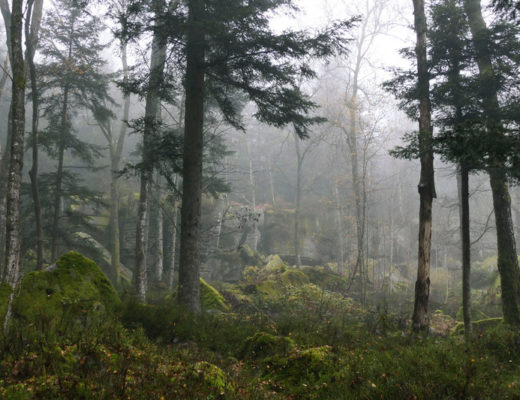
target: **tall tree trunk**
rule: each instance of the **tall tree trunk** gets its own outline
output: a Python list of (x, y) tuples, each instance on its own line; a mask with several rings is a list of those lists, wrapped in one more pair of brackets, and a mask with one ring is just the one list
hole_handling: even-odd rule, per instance
[(471, 267), (471, 250), (470, 227), (469, 189), (469, 169), (462, 165), (459, 168), (459, 173), (457, 178), (459, 189), (460, 222), (461, 232), (462, 254), (462, 292), (463, 316), (466, 340), (470, 339), (472, 330), (471, 317), (471, 285), (470, 281)]
[(276, 207), (276, 200), (275, 195), (274, 182), (272, 172), (272, 161), (270, 155), (267, 156), (268, 168), (269, 183), (270, 187), (271, 197), (273, 207)]
[(19, 276), (20, 250), (20, 192), (22, 177), (24, 146), (25, 122), (25, 86), (26, 80), (22, 41), (23, 17), (23, 0), (13, 0), (12, 5), (10, 35), (12, 54), (13, 79), (12, 86), (11, 114), (12, 126), (12, 135), (7, 186), (6, 229), (5, 266), (3, 273), (3, 281), (14, 287), (17, 283)]
[[(173, 199), (171, 206), (172, 217), (171, 222), (171, 230), (170, 251), (168, 261), (168, 275), (167, 284), (169, 290), (173, 290), (175, 273), (175, 266), (176, 252), (178, 227), (178, 207), (176, 199)], [(177, 177), (175, 177), (175, 182), (177, 181)]]
[(61, 214), (63, 174), (64, 167), (65, 139), (68, 128), (68, 103), (69, 89), (67, 85), (64, 90), (64, 95), (62, 109), (61, 121), (60, 140), (58, 146), (58, 163), (56, 179), (56, 184), (54, 200), (54, 212), (52, 229), (51, 248), (51, 260), (56, 261), (58, 254), (59, 229)]
[(162, 280), (164, 267), (163, 260), (163, 214), (161, 200), (161, 185), (159, 173), (156, 173), (156, 179), (152, 191), (149, 231), (150, 230), (148, 249), (150, 255), (151, 252), (150, 275), (155, 282), (159, 282)]
[(252, 224), (253, 240), (252, 249), (256, 252), (258, 245), (257, 225), (256, 218), (256, 184), (254, 175), (253, 162), (252, 156), (250, 148), (249, 143), (246, 136), (246, 148), (249, 161), (249, 177), (251, 192), (251, 202), (253, 214)]
[[(177, 254), (177, 236), (179, 231), (178, 226), (178, 206), (177, 195), (179, 184), (179, 175), (176, 174), (173, 179), (173, 183), (176, 191), (171, 194), (171, 210), (172, 214), (171, 225), (171, 238), (169, 246), (170, 250), (168, 260), (168, 268), (167, 285), (169, 290), (173, 290), (175, 277), (175, 262)], [(184, 125), (185, 97), (185, 92), (183, 91), (179, 108), (178, 129), (178, 133), (180, 136), (183, 132)]]
[(359, 170), (359, 160), (357, 136), (358, 134), (357, 120), (358, 116), (358, 81), (362, 58), (359, 53), (353, 75), (352, 92), (349, 104), (349, 128), (347, 131), (347, 141), (351, 156), (352, 187), (354, 196), (356, 225), (356, 241), (357, 245), (356, 262), (349, 286), (351, 285), (358, 271), (360, 275), (361, 291), (362, 298), (363, 296), (363, 284), (364, 250), (363, 246), (365, 233), (365, 214), (363, 208), (362, 194)]
[[(150, 144), (154, 131), (157, 127), (157, 120), (160, 104), (159, 91), (164, 79), (164, 68), (166, 60), (166, 40), (161, 33), (161, 27), (157, 26), (154, 32), (152, 47), (149, 88), (146, 98), (145, 115), (143, 138), (143, 167), (140, 178), (141, 183), (140, 188), (140, 195), (138, 205), (138, 213), (136, 233), (136, 261), (134, 275), (134, 283), (136, 294), (142, 302), (146, 300), (147, 279), (146, 256), (146, 236), (148, 212), (148, 205), (149, 189), (152, 177), (153, 171), (152, 165), (153, 157)], [(157, 0), (154, 2), (155, 14), (158, 17), (164, 10), (165, 4), (165, 0)]]
[[(121, 279), (120, 266), (120, 238), (119, 215), (119, 173), (120, 163), (124, 146), (128, 124), (130, 105), (130, 95), (124, 95), (123, 118), (121, 122), (120, 129), (115, 148), (111, 152), (111, 183), (110, 187), (111, 203), (110, 208), (111, 242), (111, 256), (112, 272), (117, 283), (119, 284)], [(122, 43), (121, 48), (121, 54), (123, 69), (123, 82), (128, 83), (127, 43)]]
[[(511, 211), (511, 202), (503, 162), (495, 156), (491, 161), (488, 170), (492, 192), (497, 235), (498, 259), (498, 269), (501, 277), (502, 301), (504, 321), (510, 324), (519, 325), (520, 321), (518, 306), (519, 299), (520, 277)], [(490, 55), (489, 31), (483, 18), (480, 0), (464, 0), (464, 7), (467, 14), (475, 50), (476, 59), (479, 70), (481, 98), (487, 121), (488, 136), (495, 137), (502, 135), (502, 126), (499, 113), (500, 108), (494, 70)]]
[(424, 5), (424, 0), (413, 0), (415, 21), (415, 29), (417, 36), (416, 52), (418, 73), (418, 91), (420, 116), (419, 117), (419, 143), (421, 158), (421, 174), (418, 188), (420, 196), (417, 280), (415, 286), (415, 295), (414, 310), (412, 320), (414, 332), (427, 331), (429, 327), (428, 307), (430, 291), (430, 264), (432, 220), (432, 204), (435, 197), (433, 153), (431, 146), (432, 135), (431, 116), (431, 108), (429, 92), (429, 77), (427, 55), (427, 24)]
[(3, 153), (0, 165), (0, 245), (0, 271), (4, 270), (3, 269), (5, 258), (5, 245), (4, 247), (6, 236), (6, 217), (7, 195), (7, 180), (9, 169), (10, 152), (12, 141), (11, 142), (12, 134), (12, 109), (10, 106), (8, 117), (7, 137), (5, 150)]
[(43, 252), (44, 238), (38, 182), (38, 141), (39, 135), (38, 131), (39, 119), (39, 94), (38, 90), (36, 70), (34, 62), (35, 48), (38, 41), (38, 34), (43, 8), (43, 0), (37, 0), (35, 4), (33, 0), (29, 0), (27, 8), (27, 13), (28, 17), (25, 24), (26, 48), (26, 59), (29, 71), (31, 86), (32, 108), (32, 167), (29, 173), (31, 182), (31, 188), (34, 206), (36, 223), (37, 257), (37, 270), (43, 269)]
[(296, 133), (294, 134), (295, 144), (295, 148), (297, 159), (297, 176), (295, 200), (295, 210), (294, 233), (294, 246), (295, 250), (296, 264), (297, 268), (301, 268), (300, 240), (300, 220), (301, 208), (302, 174), (303, 158), (301, 153), (300, 146), (300, 139)]
[[(9, 169), (10, 153), (12, 142), (12, 108), (9, 109), (6, 144), (0, 165), (0, 271), (3, 275), (3, 270), (5, 258), (6, 223), (7, 191), (7, 181)], [(8, 56), (4, 65), (8, 66), (7, 59), (8, 59), (11, 65), (13, 65), (13, 57), (11, 35), (11, 12), (8, 0), (0, 0), (0, 10), (2, 14), (4, 23), (6, 38), (6, 44), (8, 51)], [(8, 74), (5, 70), (3, 76), (2, 81), (6, 80)]]
[[(390, 238), (390, 242), (389, 269), (389, 284), (388, 288), (389, 294), (391, 294), (393, 290), (393, 280), (392, 282), (393, 277), (392, 273), (393, 267), (394, 252), (394, 248), (395, 244), (394, 243), (395, 239), (394, 226), (394, 211), (393, 206), (390, 212), (390, 233), (389, 231)], [(392, 199), (392, 203), (393, 205), (393, 201)]]
[(345, 235), (343, 223), (343, 215), (341, 211), (342, 210), (340, 201), (338, 180), (336, 177), (335, 182), (335, 195), (337, 210), (337, 223), (338, 227), (339, 247), (338, 274), (343, 275), (344, 271), (344, 241)]
[(185, 84), (186, 91), (185, 122), (185, 134), (183, 164), (183, 196), (181, 212), (181, 232), (178, 301), (194, 313), (200, 313), (200, 236), (203, 156), (203, 140), (205, 77), (204, 61), (205, 57), (204, 46), (205, 39), (204, 31), (197, 26), (203, 18), (205, 10), (203, 0), (188, 0), (190, 30), (188, 30), (186, 51), (187, 61)]

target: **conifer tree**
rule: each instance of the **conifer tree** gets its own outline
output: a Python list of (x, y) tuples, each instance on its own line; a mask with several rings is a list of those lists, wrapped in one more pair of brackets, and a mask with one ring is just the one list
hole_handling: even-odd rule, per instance
[(74, 127), (73, 120), (80, 110), (88, 108), (92, 103), (103, 105), (111, 102), (108, 92), (109, 78), (103, 71), (105, 62), (99, 54), (105, 47), (100, 41), (99, 36), (103, 29), (100, 21), (85, 10), (86, 4), (77, 0), (56, 0), (54, 10), (49, 13), (42, 28), (41, 52), (45, 61), (39, 66), (38, 71), (41, 80), (42, 106), (42, 114), (49, 122), (42, 135), (41, 143), (45, 151), (53, 158), (57, 160), (57, 166), (53, 188), (54, 197), (52, 206), (53, 216), (50, 231), (52, 261), (58, 256), (60, 240), (70, 237), (63, 232), (62, 219), (63, 215), (62, 202), (67, 179), (74, 179), (65, 169), (65, 157), (68, 152), (89, 165), (100, 154), (98, 148), (78, 138)]
[[(508, 186), (503, 155), (492, 151), (489, 155), (489, 162), (486, 168), (490, 177), (490, 183), (493, 195), (493, 202), (497, 235), (498, 259), (497, 264), (501, 277), (502, 301), (504, 320), (509, 323), (515, 325), (520, 325), (520, 315), (518, 307), (520, 296), (520, 274), (511, 211), (511, 201)], [(488, 144), (502, 142), (504, 137), (504, 123), (499, 99), (500, 79), (498, 75), (497, 62), (493, 58), (495, 44), (490, 41), (491, 35), (482, 14), (481, 4), (480, 0), (464, 0), (464, 8), (468, 18), (475, 54), (475, 59), (479, 72), (479, 97), (482, 103), (483, 121)]]
[[(505, 320), (514, 324), (517, 307), (515, 297), (518, 290), (518, 279), (512, 223), (507, 179), (518, 179), (518, 136), (515, 132), (518, 121), (517, 107), (518, 99), (514, 85), (519, 71), (520, 45), (517, 39), (518, 32), (517, 28), (500, 20), (490, 28), (486, 27), (480, 13), (480, 4), (472, 3), (469, 9), (465, 1), (451, 0), (437, 3), (433, 8), (432, 14), (429, 49), (429, 74), (435, 79), (431, 91), (433, 103), (436, 111), (435, 122), (440, 129), (439, 134), (431, 143), (431, 149), (440, 154), (443, 159), (458, 164), (461, 175), (461, 222), (463, 245), (463, 304), (466, 333), (470, 334), (470, 259), (468, 177), (471, 171), (486, 171), (490, 175), (496, 221), (498, 250), (498, 265), (503, 287), (502, 298)], [(412, 73), (401, 71), (398, 77), (387, 85), (400, 99), (402, 107), (412, 116), (417, 112), (417, 87)], [(421, 153), (416, 136), (410, 135), (408, 147), (398, 149), (393, 154), (407, 158), (419, 158)], [(469, 11), (473, 13), (473, 27)]]
[(229, 124), (242, 129), (238, 108), (232, 97), (237, 91), (256, 104), (257, 110), (255, 117), (260, 121), (280, 127), (292, 124), (300, 137), (305, 137), (310, 125), (322, 121), (319, 117), (309, 116), (309, 112), (315, 108), (315, 104), (304, 95), (297, 85), (301, 77), (310, 78), (316, 76), (306, 61), (311, 57), (327, 57), (344, 48), (347, 44), (346, 34), (353, 21), (337, 22), (333, 27), (314, 35), (307, 32), (285, 32), (277, 35), (271, 31), (269, 25), (269, 16), (285, 7), (294, 9), (294, 3), (289, 0), (257, 0), (251, 1), (189, 0), (186, 30), (175, 35), (176, 40), (185, 35), (184, 53), (186, 57), (185, 76), (184, 82), (186, 91), (182, 202), (181, 215), (181, 234), (178, 301), (194, 312), (200, 312), (199, 284), (201, 212), (203, 141), (205, 98), (202, 94), (214, 99)]

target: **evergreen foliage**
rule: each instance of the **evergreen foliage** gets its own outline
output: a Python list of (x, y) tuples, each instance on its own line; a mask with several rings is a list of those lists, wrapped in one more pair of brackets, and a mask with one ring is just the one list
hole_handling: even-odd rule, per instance
[(104, 72), (106, 64), (100, 53), (108, 46), (101, 43), (100, 37), (103, 27), (102, 22), (88, 12), (86, 3), (75, 0), (59, 0), (55, 3), (53, 12), (49, 13), (42, 26), (42, 37), (39, 48), (44, 60), (37, 67), (41, 99), (42, 117), (47, 118), (47, 125), (40, 134), (40, 146), (51, 158), (57, 160), (57, 168), (55, 173), (43, 175), (41, 183), (50, 189), (43, 194), (41, 203), (44, 210), (44, 228), (52, 239), (52, 251), (54, 255), (58, 242), (65, 245), (78, 244), (73, 238), (78, 229), (92, 231), (84, 207), (100, 206), (100, 195), (79, 184), (79, 174), (69, 171), (66, 163), (71, 159), (77, 159), (86, 166), (92, 166), (101, 155), (101, 148), (79, 137), (76, 120), (81, 115), (81, 111), (91, 110), (96, 120), (106, 120), (112, 117), (112, 113), (108, 107), (114, 103), (108, 92), (111, 75)]
[[(520, 60), (520, 43), (517, 39), (517, 29), (513, 24), (499, 20), (490, 29), (490, 36), (485, 38), (492, 52), (491, 56), (495, 66), (496, 87), (500, 94), (501, 104), (499, 119), (504, 127), (493, 124), (485, 114), (479, 95), (483, 85), (479, 80), (474, 48), (471, 39), (466, 15), (459, 0), (433, 3), (429, 15), (430, 20), (428, 61), (431, 81), (431, 95), (434, 123), (439, 129), (432, 143), (435, 152), (445, 160), (457, 163), (464, 163), (471, 171), (481, 171), (496, 165), (495, 160), (504, 161), (504, 168), (510, 179), (518, 180), (518, 173), (520, 141), (517, 129), (518, 117), (516, 113), (518, 98), (515, 88), (518, 72), (518, 60)], [(396, 95), (400, 103), (400, 107), (411, 117), (415, 117), (417, 113), (416, 83), (414, 71), (395, 70), (395, 78), (385, 83), (385, 88)], [(416, 132), (404, 135), (405, 146), (398, 146), (390, 152), (395, 156), (406, 159), (416, 159), (420, 157)], [(500, 130), (502, 135), (489, 135), (489, 129)], [(412, 56), (411, 49), (406, 49), (401, 52), (408, 57)]]

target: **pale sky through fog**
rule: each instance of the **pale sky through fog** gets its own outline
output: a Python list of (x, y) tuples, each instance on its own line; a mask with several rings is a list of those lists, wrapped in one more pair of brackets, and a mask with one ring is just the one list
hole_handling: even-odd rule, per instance
[[(378, 35), (374, 42), (373, 49), (368, 56), (371, 65), (377, 69), (397, 66), (404, 67), (409, 66), (408, 61), (402, 59), (399, 53), (400, 48), (413, 46), (415, 37), (413, 31), (409, 28), (413, 21), (413, 10), (411, 0), (386, 0), (388, 11), (383, 15), (389, 25), (387, 35)], [(278, 16), (272, 26), (276, 29), (283, 29), (288, 27), (309, 28), (319, 28), (325, 26), (328, 21), (346, 19), (356, 15), (362, 15), (367, 1), (373, 3), (375, 0), (297, 0), (301, 11), (294, 19)], [(355, 29), (352, 34), (355, 35)]]

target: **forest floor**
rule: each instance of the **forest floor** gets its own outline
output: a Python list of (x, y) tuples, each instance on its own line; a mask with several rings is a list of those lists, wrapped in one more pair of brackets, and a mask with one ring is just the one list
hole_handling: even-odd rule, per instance
[[(105, 278), (91, 265), (82, 269), (83, 261), (78, 254), (68, 255), (54, 271), (28, 274), (15, 294), (12, 321), (7, 332), (1, 336), (0, 375), (0, 398), (7, 399), (520, 399), (520, 333), (493, 319), (476, 324), (473, 338), (467, 342), (460, 334), (461, 328), (439, 309), (433, 314), (434, 328), (429, 336), (416, 336), (409, 333), (407, 322), (387, 305), (376, 307), (363, 306), (343, 293), (345, 280), (323, 268), (296, 270), (280, 263), (269, 267), (248, 269), (244, 275), (244, 282), (210, 286), (201, 281), (201, 295), (204, 311), (200, 316), (190, 315), (175, 304), (174, 295), (158, 287), (153, 292), (151, 304), (142, 304), (123, 294), (119, 297)], [(0, 314), (4, 312), (8, 290), (0, 288)]]

